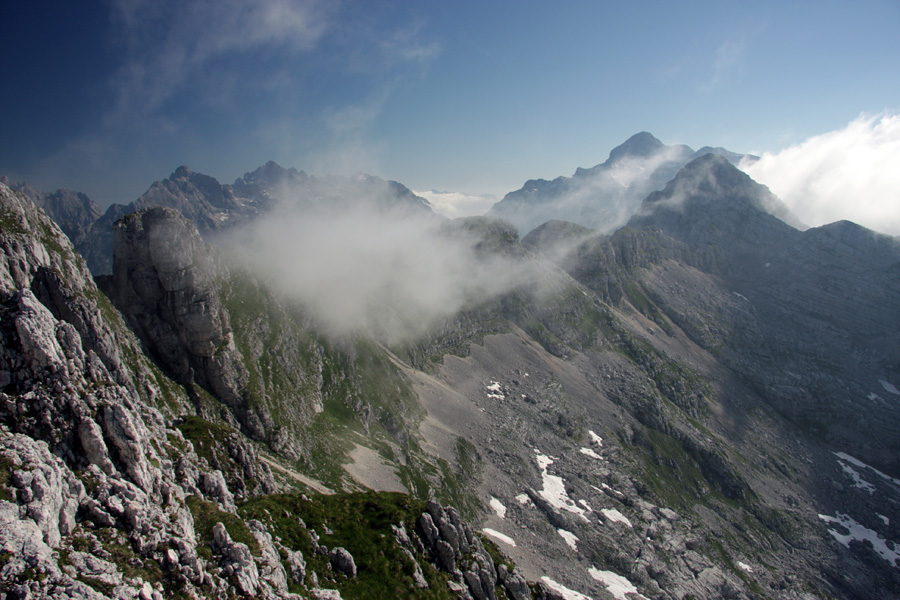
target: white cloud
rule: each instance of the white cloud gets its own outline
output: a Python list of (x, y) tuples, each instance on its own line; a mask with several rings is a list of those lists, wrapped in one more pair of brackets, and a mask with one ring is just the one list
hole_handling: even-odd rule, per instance
[(114, 122), (149, 116), (159, 109), (183, 86), (202, 76), (205, 68), (210, 62), (233, 53), (268, 47), (274, 47), (293, 52), (311, 49), (320, 40), (328, 26), (328, 4), (317, 0), (228, 0), (184, 2), (161, 2), (157, 0), (120, 0), (112, 4), (112, 16), (118, 38), (123, 48), (125, 61), (114, 82), (118, 95), (116, 108), (111, 117)]
[(432, 205), (434, 211), (449, 218), (484, 215), (498, 199), (491, 195), (473, 195), (460, 192), (451, 192), (431, 190), (429, 191), (414, 191), (415, 194), (428, 200)]
[(501, 294), (528, 280), (528, 264), (499, 256), (485, 258), (474, 249), (478, 239), (460, 231), (453, 233), (429, 213), (412, 213), (402, 208), (382, 209), (364, 186), (340, 190), (336, 179), (334, 191), (322, 190), (314, 207), (300, 198), (257, 220), (253, 224), (230, 235), (227, 242), (236, 257), (252, 268), (255, 274), (267, 279), (282, 293), (304, 305), (324, 331), (341, 335), (366, 330), (384, 341), (395, 342), (416, 337), (469, 303), (475, 304)]
[(714, 54), (713, 69), (713, 75), (703, 88), (704, 91), (710, 92), (739, 79), (743, 71), (747, 53), (747, 43), (745, 35), (727, 39), (718, 46)]
[(812, 226), (816, 226), (840, 220), (849, 220), (874, 230), (900, 236), (900, 119), (900, 115), (861, 116), (842, 129), (815, 136), (776, 153), (766, 153), (754, 164), (742, 164), (741, 168), (757, 181), (766, 185), (789, 206), (801, 220)]

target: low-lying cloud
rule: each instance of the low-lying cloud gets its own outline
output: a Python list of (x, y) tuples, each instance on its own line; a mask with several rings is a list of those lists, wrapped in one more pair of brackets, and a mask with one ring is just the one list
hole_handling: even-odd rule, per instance
[(789, 206), (801, 220), (814, 227), (840, 220), (849, 220), (874, 230), (900, 236), (900, 115), (862, 116), (851, 122), (843, 129), (812, 137), (777, 153), (765, 153), (756, 163), (742, 163), (741, 168), (757, 181), (766, 185)]
[(429, 191), (416, 191), (415, 194), (428, 200), (436, 212), (451, 219), (460, 217), (482, 215), (486, 213), (498, 200), (492, 195), (473, 195), (460, 192), (451, 192), (431, 190)]
[(691, 151), (681, 146), (665, 146), (647, 156), (625, 156), (587, 170), (580, 170), (571, 178), (561, 177), (549, 182), (544, 181), (528, 182), (522, 189), (507, 195), (503, 202), (492, 208), (491, 214), (507, 219), (516, 225), (523, 236), (549, 220), (571, 221), (604, 233), (611, 233), (627, 223), (628, 219), (637, 212), (643, 199), (651, 192), (662, 187), (688, 159)]
[(426, 333), (439, 321), (452, 315), (465, 306), (483, 301), (510, 290), (520, 281), (523, 264), (513, 259), (478, 254), (475, 248), (476, 239), (449, 233), (447, 222), (428, 212), (414, 213), (401, 209), (386, 210), (361, 203), (352, 207), (282, 208), (236, 233), (229, 244), (232, 251), (259, 276), (281, 293), (303, 305), (326, 333), (343, 335), (366, 331), (387, 342), (405, 341)]

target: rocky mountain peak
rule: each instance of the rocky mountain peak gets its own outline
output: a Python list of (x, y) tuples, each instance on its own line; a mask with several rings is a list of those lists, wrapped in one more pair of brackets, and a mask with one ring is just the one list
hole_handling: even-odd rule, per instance
[(612, 163), (620, 160), (625, 157), (650, 157), (666, 147), (663, 143), (649, 132), (644, 131), (633, 135), (623, 143), (616, 147), (611, 151), (607, 162)]
[(708, 216), (717, 215), (730, 215), (734, 218), (747, 218), (760, 213), (770, 214), (788, 223), (800, 224), (785, 205), (765, 186), (754, 181), (745, 173), (736, 167), (724, 156), (713, 152), (696, 158), (683, 167), (677, 174), (662, 190), (652, 193), (643, 201), (640, 211), (628, 224), (635, 226), (642, 226), (654, 221), (664, 230), (673, 231), (674, 221), (683, 222), (686, 227), (695, 227), (700, 216), (696, 212), (706, 212)]
[(194, 173), (187, 165), (182, 165), (176, 168), (176, 169), (169, 177), (170, 180), (178, 179), (183, 178), (188, 178)]

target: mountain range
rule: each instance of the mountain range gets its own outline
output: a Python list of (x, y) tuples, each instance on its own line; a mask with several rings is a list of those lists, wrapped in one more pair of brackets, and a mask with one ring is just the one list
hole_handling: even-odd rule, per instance
[[(589, 169), (578, 168), (572, 177), (559, 177), (551, 181), (540, 179), (527, 181), (521, 189), (509, 193), (491, 208), (487, 214), (503, 218), (516, 225), (523, 235), (549, 220), (561, 220), (573, 222), (596, 230), (601, 233), (612, 233), (626, 224), (631, 216), (640, 208), (642, 200), (650, 193), (661, 189), (683, 167), (692, 160), (708, 154), (713, 154), (723, 157), (733, 164), (758, 160), (755, 156), (735, 153), (720, 147), (704, 147), (696, 151), (685, 145), (666, 146), (650, 133), (640, 132), (611, 151), (607, 160)], [(802, 224), (786, 210), (777, 215), (796, 227), (803, 228)]]
[(565, 599), (802, 598), (895, 598), (900, 590), (900, 342), (900, 241), (845, 221), (807, 230), (770, 191), (733, 166), (746, 158), (721, 149), (669, 147), (643, 132), (612, 151), (608, 161), (567, 178), (530, 181), (495, 205), (488, 216), (446, 220), (403, 185), (369, 176), (317, 178), (270, 162), (227, 186), (182, 166), (132, 204), (101, 211), (82, 194), (0, 183), (0, 589), (10, 598), (561, 598)]

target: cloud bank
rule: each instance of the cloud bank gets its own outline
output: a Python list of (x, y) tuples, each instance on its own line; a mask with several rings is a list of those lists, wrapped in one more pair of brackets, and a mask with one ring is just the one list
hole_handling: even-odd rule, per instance
[(482, 215), (486, 213), (497, 200), (494, 196), (485, 194), (479, 195), (473, 195), (460, 192), (452, 192), (432, 190), (428, 191), (414, 191), (415, 194), (428, 200), (431, 204), (433, 209), (440, 214), (451, 219), (461, 217)]
[(755, 180), (766, 185), (787, 204), (800, 219), (811, 226), (818, 226), (840, 220), (849, 220), (874, 230), (896, 236), (900, 235), (900, 115), (867, 116), (862, 114), (843, 129), (812, 137), (777, 153), (765, 153), (756, 163), (742, 163), (741, 168)]
[(341, 336), (365, 331), (388, 343), (406, 341), (429, 332), (435, 324), (468, 305), (476, 304), (508, 291), (522, 282), (526, 263), (513, 258), (479, 252), (476, 246), (480, 238), (428, 212), (410, 212), (407, 207), (385, 208), (365, 199), (354, 206), (328, 204), (310, 208), (309, 204), (287, 205), (238, 231), (228, 240), (229, 250), (255, 273), (279, 292), (303, 305), (325, 333)]

